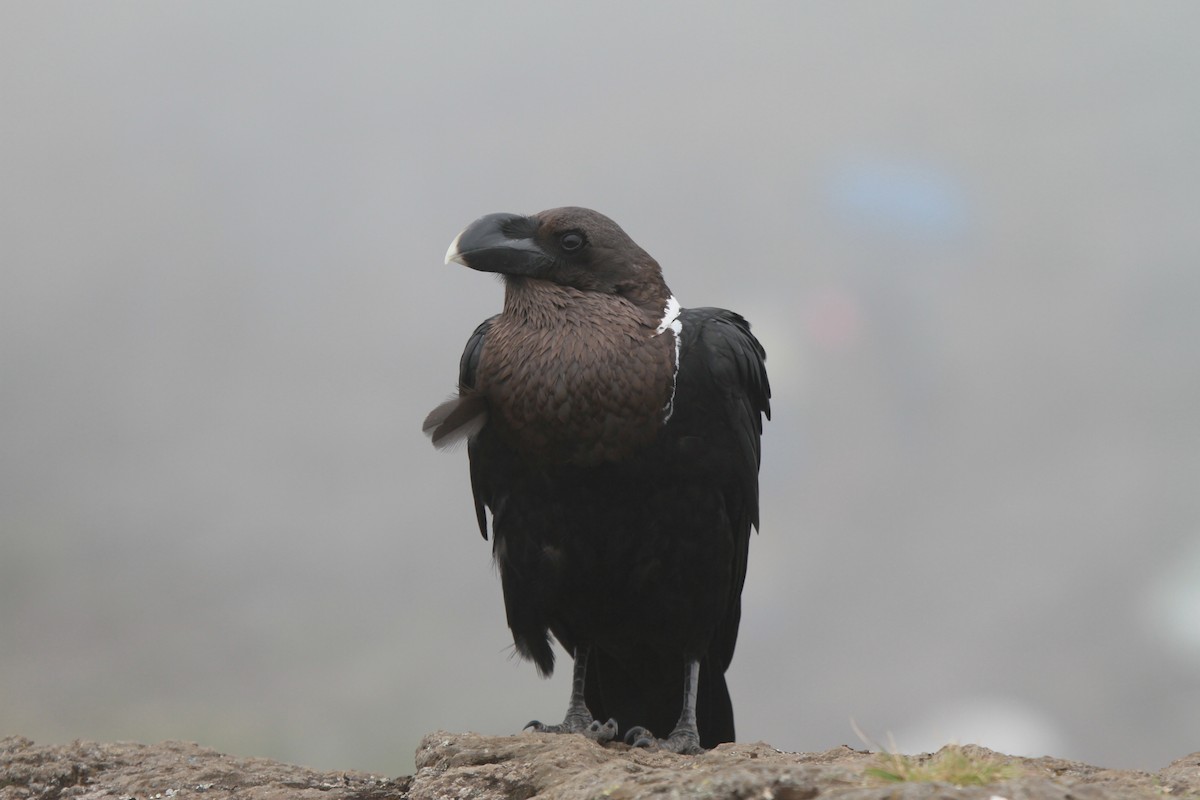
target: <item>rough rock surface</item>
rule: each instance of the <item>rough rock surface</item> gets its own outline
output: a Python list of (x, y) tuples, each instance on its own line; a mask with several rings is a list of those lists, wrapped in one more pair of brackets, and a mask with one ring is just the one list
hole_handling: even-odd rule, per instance
[(356, 772), (322, 772), (266, 759), (234, 757), (191, 743), (170, 741), (154, 745), (78, 741), (66, 746), (38, 745), (22, 737), (0, 738), (0, 800), (78, 798), (136, 798), (142, 800), (169, 798), (207, 798), (213, 800), (236, 797), (254, 800), (305, 798), (382, 800), (407, 797), (409, 777), (392, 780)]
[(1015, 766), (1013, 777), (985, 786), (957, 787), (948, 783), (886, 783), (866, 771), (881, 765), (880, 756), (842, 746), (822, 753), (783, 753), (763, 743), (725, 745), (696, 757), (632, 749), (622, 745), (599, 746), (581, 737), (528, 733), (504, 738), (439, 732), (426, 736), (416, 755), (416, 775), (389, 779), (356, 772), (323, 772), (264, 759), (232, 757), (191, 743), (169, 742), (156, 745), (78, 742), (65, 746), (39, 745), (18, 736), (0, 740), (0, 800), (20, 798), (136, 798), (142, 800), (165, 798), (306, 798), (384, 800), (391, 798), (471, 798), (475, 800), (526, 800), (530, 798), (726, 798), (776, 800), (835, 798), (842, 800), (931, 800), (945, 798), (972, 800), (1090, 800), (1183, 797), (1200, 798), (1200, 752), (1180, 759), (1157, 773), (1109, 770), (1054, 758), (1016, 759), (971, 746), (963, 748), (969, 755), (1001, 759)]

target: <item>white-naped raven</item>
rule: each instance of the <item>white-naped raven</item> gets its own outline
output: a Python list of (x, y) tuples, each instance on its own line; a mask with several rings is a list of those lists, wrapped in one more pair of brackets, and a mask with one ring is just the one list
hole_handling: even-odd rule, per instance
[(762, 347), (741, 315), (719, 308), (680, 309), (655, 260), (604, 214), (568, 206), (531, 215), (491, 214), (471, 223), (451, 244), (445, 261), (504, 276), (504, 310), (477, 326), (461, 356), (458, 394), (432, 411), (423, 425), (437, 447), (467, 439), (471, 483), (480, 532), (487, 538), (490, 511), (494, 553), (516, 650), (547, 676), (555, 666), (550, 633), (575, 659), (569, 709), (562, 724), (529, 723), (536, 731), (579, 732), (604, 743), (622, 732), (630, 743), (692, 753), (734, 739), (733, 711), (724, 676), (736, 644), (751, 527), (758, 527), (758, 477), (763, 416), (769, 418), (769, 387)]

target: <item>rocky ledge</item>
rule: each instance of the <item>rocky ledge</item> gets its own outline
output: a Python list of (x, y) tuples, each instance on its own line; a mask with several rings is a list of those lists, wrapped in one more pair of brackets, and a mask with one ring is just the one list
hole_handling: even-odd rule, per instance
[[(39, 745), (20, 736), (0, 740), (0, 800), (78, 798), (134, 798), (138, 800), (201, 798), (205, 800), (303, 798), (382, 800), (406, 798), (472, 798), (478, 800), (527, 800), (531, 798), (761, 798), (765, 800), (858, 800), (960, 798), (967, 800), (1134, 800), (1138, 798), (1200, 797), (1200, 752), (1178, 760), (1156, 773), (1107, 769), (1049, 757), (1033, 759), (1010, 757), (971, 745), (904, 760), (842, 746), (822, 753), (784, 753), (763, 743), (724, 745), (697, 757), (634, 749), (616, 743), (603, 748), (581, 737), (529, 733), (504, 737), (438, 732), (426, 736), (417, 752), (415, 775), (391, 778), (350, 771), (324, 772), (265, 759), (236, 757), (190, 743), (169, 742), (153, 745), (77, 741), (68, 745)], [(963, 769), (940, 772), (935, 768), (951, 754)]]

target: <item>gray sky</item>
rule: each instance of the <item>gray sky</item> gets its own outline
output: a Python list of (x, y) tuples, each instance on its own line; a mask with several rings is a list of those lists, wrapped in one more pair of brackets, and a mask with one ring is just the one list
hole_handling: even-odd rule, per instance
[(440, 260), (453, 235), (480, 214), (580, 204), (608, 213), (657, 259), (683, 305), (725, 305), (747, 315), (767, 348), (776, 409), (765, 438), (762, 533), (753, 540), (741, 640), (729, 677), (741, 738), (804, 751), (857, 742), (849, 722), (912, 751), (953, 741), (1156, 769), (1200, 746), (1200, 325), (1197, 5), (1186, 3), (273, 3), (7, 2), (0, 10), (0, 732), (43, 740), (176, 738), (323, 767), (407, 773), (418, 737), (437, 728), (505, 733), (565, 709), (569, 669), (546, 682), (513, 658), (489, 546), (476, 534), (463, 453), (435, 453), (418, 431), (424, 414), (453, 389), (459, 352), (475, 324), (500, 306), (500, 284)]

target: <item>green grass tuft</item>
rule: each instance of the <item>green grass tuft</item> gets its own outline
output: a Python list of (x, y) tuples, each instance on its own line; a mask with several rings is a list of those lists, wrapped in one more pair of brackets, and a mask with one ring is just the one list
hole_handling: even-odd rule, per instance
[(886, 782), (942, 782), (960, 786), (979, 786), (1017, 777), (1019, 769), (1014, 765), (989, 756), (972, 755), (957, 745), (948, 745), (926, 759), (885, 752), (879, 752), (880, 766), (866, 768), (867, 775)]

